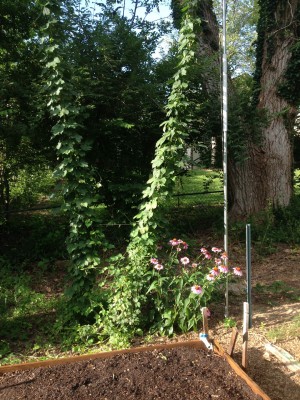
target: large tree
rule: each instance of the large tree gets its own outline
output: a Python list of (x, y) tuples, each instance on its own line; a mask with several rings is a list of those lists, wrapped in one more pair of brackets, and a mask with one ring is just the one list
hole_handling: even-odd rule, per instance
[(230, 178), (233, 196), (233, 202), (231, 210), (233, 216), (242, 216), (251, 214), (266, 208), (268, 204), (276, 207), (281, 206), (287, 206), (290, 202), (293, 193), (292, 180), (293, 163), (292, 150), (292, 138), (296, 115), (296, 108), (299, 103), (299, 68), (300, 54), (299, 49), (300, 27), (300, 1), (265, 0), (259, 1), (260, 11), (257, 44), (255, 81), (253, 97), (257, 109), (265, 111), (267, 120), (265, 125), (261, 130), (260, 137), (254, 139), (250, 129), (247, 139), (247, 158), (242, 162), (236, 162), (231, 156), (230, 173)]
[[(294, 0), (258, 0), (257, 4), (259, 15), (257, 30), (255, 70), (253, 78), (246, 72), (231, 64), (229, 70), (232, 74), (229, 78), (229, 164), (230, 206), (232, 218), (243, 217), (265, 209), (269, 204), (275, 207), (287, 206), (290, 202), (293, 193), (292, 180), (293, 162), (292, 139), (297, 107), (299, 103), (299, 62), (300, 58), (299, 43), (299, 30), (300, 0)], [(198, 14), (202, 21), (202, 30), (198, 38), (199, 57), (209, 56), (212, 68), (203, 69), (203, 87), (217, 109), (220, 105), (220, 98), (216, 94), (219, 89), (218, 73), (220, 69), (219, 46), (219, 29), (212, 0), (199, 0)], [(215, 112), (210, 114), (210, 118), (216, 120)], [(237, 63), (237, 59), (233, 57), (233, 63)]]

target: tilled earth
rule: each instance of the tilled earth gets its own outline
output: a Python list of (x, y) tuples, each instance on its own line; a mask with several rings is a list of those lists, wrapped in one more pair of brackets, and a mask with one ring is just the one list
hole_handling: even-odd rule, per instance
[(256, 400), (261, 398), (252, 392), (248, 385), (236, 374), (222, 357), (200, 350), (184, 347), (180, 347), (175, 349), (151, 350), (141, 353), (133, 353), (117, 355), (112, 358), (77, 362), (75, 363), (8, 373), (0, 376), (0, 399), (7, 400), (72, 400), (98, 399), (103, 400), (128, 400), (132, 399), (151, 400), (159, 399), (170, 400), (210, 399), (223, 400)]

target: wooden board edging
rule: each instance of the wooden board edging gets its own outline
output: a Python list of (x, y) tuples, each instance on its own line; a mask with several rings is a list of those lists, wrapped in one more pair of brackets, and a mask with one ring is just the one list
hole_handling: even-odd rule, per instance
[[(205, 350), (206, 348), (204, 344), (199, 339), (186, 342), (177, 342), (139, 347), (120, 350), (81, 355), (35, 362), (0, 366), (0, 374), (22, 370), (47, 367), (67, 364), (75, 362), (85, 361), (95, 359), (99, 359), (110, 358), (116, 355), (157, 350), (169, 349), (181, 347), (192, 347), (192, 348)], [(226, 352), (218, 342), (214, 339), (213, 343), (214, 347), (214, 353), (224, 357), (236, 374), (242, 378), (255, 394), (259, 395), (262, 400), (271, 400), (269, 396), (265, 393), (261, 389), (241, 368)]]
[(53, 366), (67, 364), (75, 362), (85, 361), (89, 360), (96, 359), (110, 358), (116, 355), (131, 353), (159, 350), (167, 349), (185, 346), (198, 348), (199, 349), (205, 349), (205, 345), (198, 340), (193, 341), (185, 342), (177, 342), (165, 344), (152, 345), (140, 347), (136, 347), (125, 349), (119, 350), (115, 350), (88, 354), (72, 356), (33, 362), (16, 364), (12, 365), (8, 365), (0, 366), (0, 374), (8, 372), (13, 372), (19, 370), (23, 370)]
[(219, 350), (231, 367), (237, 374), (239, 376), (243, 379), (252, 390), (255, 394), (259, 395), (262, 399), (263, 400), (271, 400), (271, 398), (260, 388), (258, 384), (256, 384), (254, 380), (251, 378), (249, 376), (233, 359), (218, 343), (219, 342), (215, 341), (215, 344), (219, 346)]

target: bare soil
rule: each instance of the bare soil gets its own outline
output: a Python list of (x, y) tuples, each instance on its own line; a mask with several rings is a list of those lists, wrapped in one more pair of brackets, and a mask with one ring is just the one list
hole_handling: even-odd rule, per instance
[(155, 350), (139, 353), (121, 354), (105, 360), (99, 359), (51, 367), (8, 373), (0, 377), (0, 399), (7, 400), (60, 400), (69, 399), (76, 400), (99, 399), (106, 400), (137, 399), (148, 400), (161, 399), (170, 400), (209, 399), (232, 400), (255, 400), (260, 399), (241, 378), (236, 375), (229, 365), (223, 358), (205, 351), (183, 347), (173, 349)]

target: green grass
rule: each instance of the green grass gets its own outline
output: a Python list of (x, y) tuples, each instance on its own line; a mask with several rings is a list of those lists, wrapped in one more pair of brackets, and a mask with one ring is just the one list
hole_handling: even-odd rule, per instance
[[(222, 173), (220, 170), (196, 169), (187, 171), (187, 173), (178, 179), (174, 193), (175, 197), (172, 202), (172, 206), (204, 205), (203, 206), (223, 205), (223, 198)], [(217, 192), (221, 190), (221, 193), (210, 193), (213, 192)], [(191, 193), (195, 193), (194, 195), (190, 195)], [(181, 195), (178, 197), (175, 195)]]
[[(60, 303), (60, 297), (56, 294), (48, 294), (46, 290), (50, 280), (55, 280), (56, 275), (56, 271), (40, 271), (38, 266), (36, 265), (30, 274), (27, 272), (13, 272), (11, 267), (6, 263), (2, 263), (0, 270), (1, 277), (0, 292), (0, 329), (1, 333), (0, 352), (1, 364), (5, 363), (20, 362), (20, 356), (16, 355), (21, 351), (23, 355), (27, 353), (31, 354), (35, 352), (37, 348), (49, 348), (53, 343), (54, 333), (53, 326), (56, 310)], [(43, 293), (39, 290), (43, 287)]]
[(280, 280), (278, 280), (266, 285), (256, 284), (255, 288), (254, 289), (257, 294), (262, 294), (268, 303), (269, 299), (273, 299), (274, 302), (277, 298), (283, 299), (282, 298), (293, 301), (300, 301), (300, 294), (299, 289), (290, 286), (284, 282)]
[(300, 312), (298, 315), (293, 318), (291, 322), (286, 323), (282, 326), (271, 329), (267, 332), (267, 339), (275, 341), (280, 340), (280, 341), (284, 340), (288, 340), (296, 338), (300, 338)]
[(192, 169), (194, 170), (189, 170), (182, 176), (178, 182), (177, 186), (177, 190), (182, 191), (183, 190), (189, 192), (197, 192), (222, 190), (222, 170), (202, 169)]

